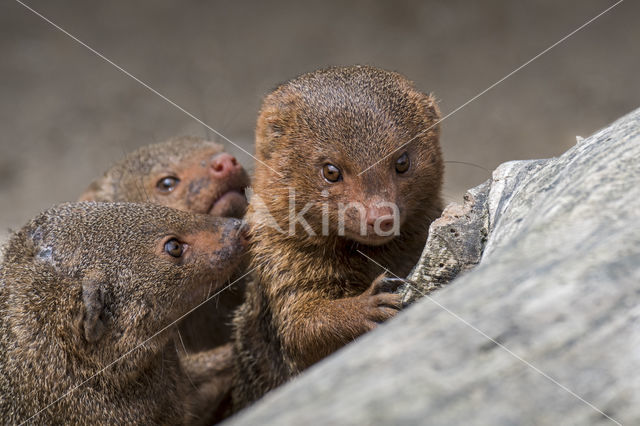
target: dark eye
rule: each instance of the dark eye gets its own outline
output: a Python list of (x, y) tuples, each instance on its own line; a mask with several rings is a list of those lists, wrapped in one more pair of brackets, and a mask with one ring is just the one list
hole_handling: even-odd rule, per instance
[(335, 166), (331, 164), (327, 164), (323, 166), (322, 172), (324, 179), (331, 183), (333, 183), (337, 182), (342, 179), (342, 176), (340, 170)]
[(176, 239), (172, 239), (168, 241), (167, 241), (164, 246), (165, 252), (172, 256), (177, 258), (181, 256), (183, 253), (183, 245)]
[(407, 153), (404, 153), (396, 160), (395, 167), (397, 173), (404, 173), (409, 169), (410, 165), (410, 161)]
[(157, 182), (156, 187), (162, 192), (168, 192), (166, 193), (173, 191), (180, 181), (181, 180), (176, 177), (170, 176), (168, 176), (161, 179)]

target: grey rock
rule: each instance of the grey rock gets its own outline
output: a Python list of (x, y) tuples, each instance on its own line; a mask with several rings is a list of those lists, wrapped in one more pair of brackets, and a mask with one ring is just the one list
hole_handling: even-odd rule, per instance
[[(230, 420), (230, 424), (352, 424), (527, 425), (640, 424), (640, 205), (640, 110), (635, 111), (586, 139), (560, 157), (548, 160), (510, 162), (498, 167), (485, 191), (489, 235), (479, 264), (439, 290), (426, 295), (390, 321), (334, 354)], [(425, 286), (437, 274), (418, 268), (412, 275)], [(435, 236), (430, 240), (439, 251)]]
[(470, 190), (464, 195), (464, 204), (461, 206), (455, 203), (447, 206), (440, 217), (430, 224), (429, 236), (422, 254), (416, 266), (407, 278), (412, 281), (413, 285), (403, 286), (398, 290), (403, 296), (403, 303), (407, 305), (450, 282), (460, 273), (470, 269), (479, 263), (488, 234), (488, 197), (490, 186), (490, 180)]

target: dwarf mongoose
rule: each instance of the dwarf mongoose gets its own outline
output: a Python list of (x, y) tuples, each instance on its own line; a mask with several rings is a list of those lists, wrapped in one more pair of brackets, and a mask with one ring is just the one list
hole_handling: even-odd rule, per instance
[(173, 424), (182, 422), (185, 415), (183, 400), (187, 378), (180, 366), (174, 342), (175, 328), (171, 324), (225, 284), (240, 261), (246, 242), (240, 221), (193, 214), (151, 204), (97, 203), (62, 204), (39, 215), (11, 237), (5, 248), (5, 256), (0, 268), (0, 418), (7, 423), (20, 423), (30, 419), (39, 424)]
[(281, 85), (265, 98), (257, 121), (256, 136), (256, 166), (253, 191), (246, 217), (250, 227), (250, 252), (255, 270), (254, 280), (234, 320), (235, 382), (233, 392), (234, 409), (242, 408), (291, 377), (394, 315), (401, 306), (400, 297), (389, 292), (390, 281), (379, 276), (383, 270), (357, 251), (371, 258), (399, 276), (405, 276), (418, 259), (427, 237), (429, 222), (440, 215), (442, 209), (441, 192), (443, 165), (439, 143), (438, 110), (434, 98), (419, 91), (402, 75), (367, 66), (352, 66), (325, 69), (303, 75)]
[(164, 142), (144, 146), (130, 153), (114, 165), (100, 178), (95, 180), (80, 197), (79, 201), (132, 202), (144, 202), (164, 205), (181, 210), (217, 216), (242, 218), (247, 205), (244, 192), (249, 183), (249, 177), (244, 169), (233, 156), (225, 152), (222, 145), (196, 137), (184, 136), (174, 138)]
[[(225, 152), (223, 145), (197, 137), (183, 136), (163, 142), (144, 146), (128, 154), (89, 186), (81, 196), (79, 201), (105, 201), (144, 202), (164, 205), (181, 210), (218, 216), (241, 218), (245, 213), (247, 202), (244, 191), (249, 184), (249, 178), (245, 170), (232, 155)], [(180, 340), (188, 352), (192, 352), (212, 348), (230, 341), (231, 332), (230, 324), (234, 310), (243, 302), (244, 284), (239, 282), (193, 313), (180, 324)]]

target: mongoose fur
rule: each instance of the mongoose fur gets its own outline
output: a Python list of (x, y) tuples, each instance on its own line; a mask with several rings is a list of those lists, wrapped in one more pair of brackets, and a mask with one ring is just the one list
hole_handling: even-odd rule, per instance
[(78, 201), (131, 202), (139, 202), (159, 204), (181, 210), (217, 216), (241, 218), (246, 210), (247, 203), (244, 193), (245, 188), (249, 185), (249, 177), (244, 169), (233, 156), (224, 152), (224, 146), (198, 137), (182, 136), (163, 142), (144, 146), (130, 153), (109, 168), (102, 177), (93, 181), (80, 197)]
[[(246, 218), (250, 227), (250, 252), (255, 273), (244, 302), (234, 318), (234, 409), (238, 410), (395, 314), (400, 307), (400, 296), (389, 292), (389, 281), (379, 276), (384, 270), (366, 257), (370, 258), (400, 277), (405, 276), (418, 259), (427, 237), (429, 223), (442, 212), (441, 192), (443, 165), (439, 143), (439, 112), (434, 98), (417, 90), (412, 83), (399, 74), (367, 66), (330, 68), (308, 73), (281, 85), (265, 98), (256, 126), (256, 166), (252, 196)], [(310, 235), (300, 221), (290, 228), (290, 190), (295, 191), (295, 216), (309, 206), (303, 217), (316, 235)], [(339, 205), (357, 201), (363, 206), (361, 213), (354, 208), (344, 214), (344, 233), (339, 226)], [(399, 235), (379, 236), (374, 231), (376, 224), (399, 225)], [(400, 214), (390, 222), (386, 218), (392, 210), (384, 202), (396, 204)]]
[[(130, 153), (109, 168), (102, 177), (92, 182), (78, 201), (133, 202), (154, 203), (186, 211), (216, 216), (242, 218), (248, 205), (244, 192), (249, 183), (249, 177), (244, 169), (233, 156), (225, 153), (223, 145), (197, 137), (181, 136), (162, 142), (144, 146)], [(233, 312), (243, 302), (244, 284), (239, 282), (191, 314), (179, 326), (181, 342), (189, 353), (209, 349), (229, 342), (231, 335), (231, 323)]]
[(193, 214), (151, 204), (97, 203), (66, 203), (40, 214), (12, 236), (5, 247), (5, 256), (0, 267), (0, 418), (7, 423), (33, 422), (39, 424), (143, 424), (180, 424), (186, 416), (183, 397), (188, 380), (180, 366), (174, 344), (175, 327), (171, 326), (154, 336), (227, 282), (241, 258), (246, 245), (241, 221)]

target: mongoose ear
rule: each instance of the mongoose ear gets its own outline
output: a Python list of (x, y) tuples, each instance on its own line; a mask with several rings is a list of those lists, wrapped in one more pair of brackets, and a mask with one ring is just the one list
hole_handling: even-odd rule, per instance
[(258, 119), (256, 130), (256, 150), (260, 157), (267, 160), (271, 158), (271, 154), (276, 148), (278, 139), (282, 137), (284, 133), (284, 124), (282, 119), (278, 116), (278, 112), (273, 107), (264, 107)]
[(297, 98), (293, 95), (276, 92), (268, 96), (264, 102), (258, 118), (256, 129), (256, 151), (263, 159), (270, 159), (271, 155), (278, 147), (281, 138), (286, 135), (287, 128), (291, 128), (297, 116), (295, 115)]
[(436, 98), (432, 95), (423, 93), (421, 96), (421, 102), (423, 110), (429, 121), (431, 121), (434, 123), (440, 120), (440, 111), (438, 107)]
[(423, 128), (419, 134), (424, 136), (421, 140), (428, 141), (438, 140), (440, 133), (440, 124), (441, 117), (436, 98), (432, 95), (420, 92), (415, 89), (411, 89), (411, 97), (414, 101), (417, 108), (417, 118), (419, 122), (419, 128)]
[(79, 202), (88, 201), (110, 201), (112, 197), (110, 196), (109, 191), (112, 186), (108, 184), (108, 180), (106, 176), (92, 182), (86, 190), (81, 195), (78, 200)]
[(82, 323), (85, 338), (88, 342), (93, 343), (97, 342), (103, 335), (106, 328), (103, 315), (104, 309), (104, 293), (101, 287), (101, 281), (93, 277), (88, 277), (83, 280), (82, 287), (83, 310), (84, 312)]

